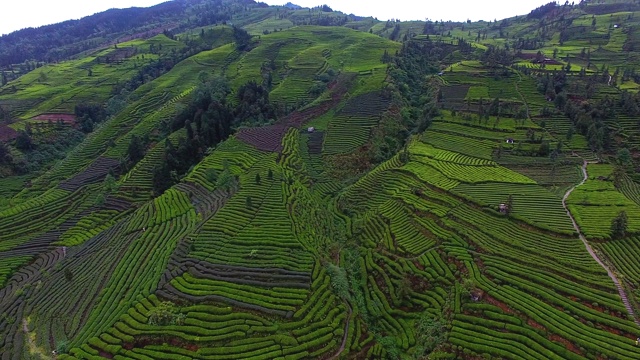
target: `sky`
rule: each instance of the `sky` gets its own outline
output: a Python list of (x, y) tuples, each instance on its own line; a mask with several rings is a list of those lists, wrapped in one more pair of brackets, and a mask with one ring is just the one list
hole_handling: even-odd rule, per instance
[[(379, 20), (398, 19), (405, 21), (410, 20), (443, 20), (464, 21), (468, 19), (475, 21), (500, 19), (529, 13), (533, 9), (552, 0), (461, 0), (449, 1), (427, 0), (395, 0), (391, 1), (367, 0), (291, 0), (292, 2), (305, 7), (311, 7), (324, 4), (348, 14), (352, 13), (361, 16), (376, 16)], [(2, 16), (0, 16), (0, 34), (4, 34), (27, 27), (35, 27), (83, 17), (112, 8), (142, 7), (151, 6), (165, 1), (162, 0), (112, 0), (104, 1), (82, 0), (58, 0), (54, 1), (30, 0), (11, 0), (2, 5)], [(286, 3), (290, 0), (261, 0), (271, 5), (281, 5)]]
[[(334, 0), (291, 0), (292, 3), (305, 7), (311, 7), (323, 4), (329, 5), (332, 9), (355, 15), (376, 17), (380, 20), (397, 19), (404, 21), (430, 19), (434, 21), (441, 20), (464, 21), (468, 19), (473, 21), (484, 20), (499, 20), (510, 17), (527, 14), (532, 10), (554, 0), (453, 0), (449, 1), (435, 0)], [(289, 0), (261, 0), (271, 5), (279, 5), (286, 4)]]
[(11, 0), (9, 1), (3, 1), (0, 19), (0, 34), (5, 34), (28, 27), (36, 27), (60, 22), (73, 19), (77, 19), (113, 8), (146, 7), (164, 2), (167, 0), (109, 0), (105, 1), (85, 0)]

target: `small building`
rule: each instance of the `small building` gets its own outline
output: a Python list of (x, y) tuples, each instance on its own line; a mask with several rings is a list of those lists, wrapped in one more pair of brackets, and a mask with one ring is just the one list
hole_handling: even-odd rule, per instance
[(478, 289), (475, 289), (470, 292), (470, 298), (475, 302), (481, 301), (483, 297), (484, 293), (482, 290)]
[(315, 132), (315, 128), (313, 127), (309, 127), (308, 129), (308, 133), (312, 133)]
[(620, 25), (616, 24), (614, 26), (615, 29), (619, 28), (619, 26)]
[(514, 139), (512, 138), (508, 138), (507, 140), (506, 138), (506, 143), (509, 144), (514, 144)]
[(506, 214), (508, 211), (508, 205), (506, 204), (500, 204), (499, 207), (500, 212), (504, 214)]

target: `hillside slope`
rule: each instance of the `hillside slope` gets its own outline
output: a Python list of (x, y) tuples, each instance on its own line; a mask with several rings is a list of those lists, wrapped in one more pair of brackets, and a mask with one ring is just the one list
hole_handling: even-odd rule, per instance
[[(0, 359), (553, 359), (640, 359), (637, 345), (640, 273), (636, 265), (640, 227), (640, 186), (637, 182), (639, 100), (635, 84), (635, 49), (615, 46), (634, 43), (635, 2), (592, 2), (571, 6), (547, 5), (526, 16), (493, 23), (382, 23), (322, 9), (288, 9), (234, 1), (231, 12), (219, 3), (178, 2), (187, 12), (211, 6), (212, 14), (227, 14), (234, 27), (211, 18), (195, 25), (179, 14), (180, 31), (124, 42), (36, 69), (0, 87), (0, 106), (4, 115), (0, 136)], [(73, 134), (78, 139), (56, 149), (54, 144)], [(596, 39), (598, 33), (608, 33), (607, 43)], [(626, 39), (615, 38), (622, 26)], [(599, 57), (606, 50), (616, 56)]]

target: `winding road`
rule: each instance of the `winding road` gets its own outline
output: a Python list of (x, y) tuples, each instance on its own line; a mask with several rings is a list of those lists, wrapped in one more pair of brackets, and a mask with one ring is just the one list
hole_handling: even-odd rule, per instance
[(605, 269), (615, 285), (618, 291), (623, 303), (629, 314), (637, 325), (640, 326), (640, 319), (639, 321), (629, 301), (625, 290), (615, 274), (599, 257), (593, 249), (582, 232), (574, 217), (569, 210), (566, 201), (572, 192), (587, 181), (588, 177), (587, 167), (588, 163), (585, 159), (582, 167), (583, 179), (580, 183), (569, 189), (564, 196), (562, 202), (563, 206), (572, 222), (575, 229), (578, 233), (587, 250), (592, 257), (601, 267)]

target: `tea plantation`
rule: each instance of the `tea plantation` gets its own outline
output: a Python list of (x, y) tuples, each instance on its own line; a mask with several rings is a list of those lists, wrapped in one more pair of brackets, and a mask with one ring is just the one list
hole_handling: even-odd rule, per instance
[[(0, 133), (0, 170), (0, 359), (640, 359), (640, 265), (639, 98), (635, 71), (640, 58), (634, 48), (637, 4), (630, 1), (587, 1), (571, 5), (549, 4), (524, 16), (489, 23), (389, 22), (343, 14), (326, 8), (298, 9), (226, 1), (184, 3), (189, 16), (166, 31), (81, 51), (74, 58), (42, 65), (0, 86), (0, 125), (10, 129)], [(82, 131), (77, 145), (56, 148), (54, 137)], [(82, 124), (102, 111), (101, 120), (84, 130)], [(36, 160), (44, 165), (35, 172), (26, 165)], [(205, 22), (197, 13), (217, 14)], [(63, 154), (37, 159), (46, 151)]]

